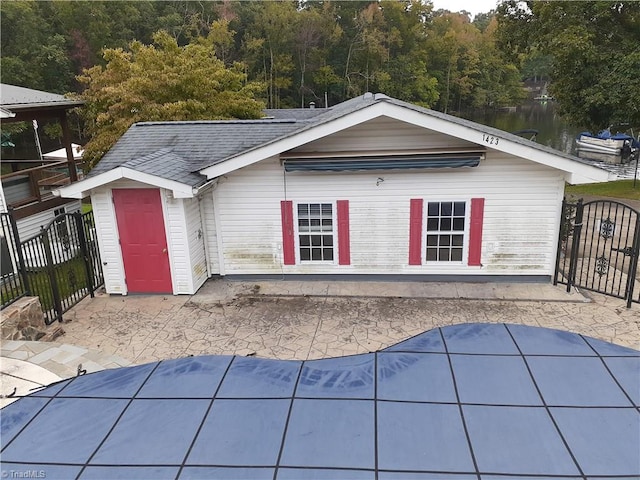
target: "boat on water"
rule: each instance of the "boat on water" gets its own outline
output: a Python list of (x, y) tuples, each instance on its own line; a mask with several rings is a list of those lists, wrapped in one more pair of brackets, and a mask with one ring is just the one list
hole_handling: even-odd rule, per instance
[(629, 135), (622, 133), (611, 134), (610, 130), (604, 130), (595, 135), (589, 132), (583, 132), (578, 135), (576, 139), (576, 145), (579, 150), (614, 155), (619, 155), (626, 157), (640, 149), (640, 141)]

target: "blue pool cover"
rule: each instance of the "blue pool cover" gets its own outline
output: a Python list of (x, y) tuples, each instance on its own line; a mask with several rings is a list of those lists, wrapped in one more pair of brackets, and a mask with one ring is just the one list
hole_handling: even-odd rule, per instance
[(285, 361), (233, 356), (192, 357), (100, 372), (65, 380), (12, 403), (1, 411), (2, 478), (17, 478), (26, 472), (33, 478), (132, 479), (261, 479), (498, 480), (640, 478), (640, 352), (567, 332), (516, 325), (494, 324), (465, 324), (431, 330), (377, 353), (310, 361)]

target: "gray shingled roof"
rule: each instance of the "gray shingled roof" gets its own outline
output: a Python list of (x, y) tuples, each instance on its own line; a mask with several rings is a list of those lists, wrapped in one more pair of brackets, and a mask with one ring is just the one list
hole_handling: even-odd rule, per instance
[(60, 106), (71, 108), (78, 106), (83, 105), (84, 101), (75, 100), (71, 100), (61, 95), (51, 93), (8, 84), (0, 84), (0, 106), (11, 111), (18, 111), (26, 109)]
[(300, 133), (380, 102), (386, 102), (485, 133), (498, 136), (507, 140), (581, 163), (593, 165), (587, 161), (526, 139), (497, 129), (388, 97), (382, 94), (373, 95), (369, 93), (328, 108), (265, 110), (266, 118), (258, 120), (147, 122), (133, 125), (91, 172), (88, 176), (94, 176), (120, 166), (125, 166), (143, 172), (194, 186), (204, 183), (205, 177), (197, 173), (202, 169), (222, 162), (237, 155), (274, 143), (295, 133)]
[[(118, 141), (90, 173), (89, 177), (109, 171), (120, 166), (124, 166), (172, 180), (183, 178), (186, 184), (196, 186), (206, 179), (197, 172), (206, 166), (217, 163), (229, 157), (273, 139), (282, 137), (300, 128), (300, 124), (292, 120), (230, 120), (228, 121), (213, 121), (149, 122), (134, 124)], [(170, 161), (169, 153), (179, 160), (178, 165), (173, 165)], [(152, 169), (145, 163), (154, 159)]]
[(166, 179), (171, 180), (196, 187), (205, 182), (207, 178), (197, 173), (191, 173), (191, 166), (188, 161), (172, 152), (169, 148), (164, 148), (154, 153), (127, 161), (122, 166), (144, 173), (159, 176)]

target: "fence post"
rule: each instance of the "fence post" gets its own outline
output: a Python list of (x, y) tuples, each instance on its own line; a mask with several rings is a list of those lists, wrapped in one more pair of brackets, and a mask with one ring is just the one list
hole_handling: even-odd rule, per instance
[(571, 255), (570, 259), (569, 272), (567, 282), (567, 293), (571, 293), (571, 286), (575, 283), (576, 267), (583, 220), (583, 199), (579, 199), (576, 205), (573, 234)]
[(553, 285), (557, 285), (559, 272), (560, 260), (562, 249), (564, 228), (568, 221), (566, 217), (566, 209), (568, 208), (568, 204), (565, 197), (563, 197), (560, 222), (558, 235), (558, 239), (556, 255), (555, 270), (553, 282)]
[(48, 231), (41, 227), (41, 239), (45, 252), (47, 263), (46, 269), (50, 282), (51, 289), (53, 297), (54, 308), (56, 313), (56, 319), (60, 322), (62, 322), (62, 315), (63, 311), (62, 309), (61, 298), (57, 281), (55, 274), (55, 266), (48, 235)]
[(640, 253), (640, 215), (636, 210), (636, 225), (632, 250), (632, 257), (630, 263), (629, 272), (627, 278), (627, 293), (626, 291), (627, 308), (631, 308), (633, 300), (635, 282), (637, 273), (638, 263), (638, 257)]
[(15, 220), (13, 212), (14, 208), (10, 206), (8, 209), (10, 223), (12, 231), (16, 253), (17, 254), (20, 273), (26, 295), (31, 296), (31, 291), (22, 248), (22, 244), (20, 239), (16, 221)]
[(75, 212), (73, 215), (75, 219), (81, 251), (84, 263), (87, 280), (87, 285), (91, 298), (94, 298), (94, 282), (93, 271), (90, 258), (88, 252), (86, 237), (84, 228), (84, 224), (81, 212)]

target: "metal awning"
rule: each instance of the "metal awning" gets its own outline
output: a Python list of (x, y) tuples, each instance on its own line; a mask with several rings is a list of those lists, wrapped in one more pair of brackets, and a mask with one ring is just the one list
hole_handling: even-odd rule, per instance
[(331, 157), (308, 159), (310, 158), (288, 158), (282, 161), (286, 172), (307, 171), (357, 171), (382, 170), (429, 169), (456, 168), (467, 167), (477, 167), (484, 157), (484, 153), (442, 154), (399, 155), (379, 156), (339, 157)]

